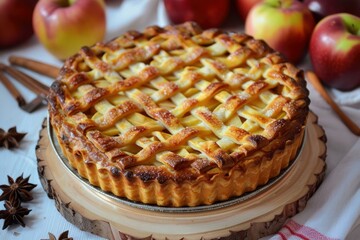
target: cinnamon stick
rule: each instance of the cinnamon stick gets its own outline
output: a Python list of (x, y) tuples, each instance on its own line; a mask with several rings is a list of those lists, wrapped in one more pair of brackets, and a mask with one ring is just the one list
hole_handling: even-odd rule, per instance
[(20, 107), (25, 105), (26, 103), (25, 99), (24, 98), (21, 94), (11, 82), (4, 74), (0, 69), (0, 80), (5, 86), (13, 97), (17, 102)]
[(354, 133), (355, 135), (360, 136), (360, 130), (359, 126), (348, 117), (340, 108), (327, 92), (314, 72), (310, 71), (306, 71), (306, 78), (314, 87), (320, 94), (324, 99), (332, 108), (337, 114), (350, 131)]
[(45, 85), (39, 82), (33, 78), (26, 74), (12, 67), (0, 63), (0, 69), (2, 69), (4, 70), (13, 77), (13, 78), (21, 83), (29, 89), (38, 95), (47, 95), (48, 91), (48, 87)]
[(38, 61), (18, 56), (10, 56), (9, 58), (9, 62), (14, 65), (20, 66), (28, 69), (41, 74), (52, 78), (56, 78), (58, 76), (59, 72), (59, 68), (52, 65), (48, 64)]

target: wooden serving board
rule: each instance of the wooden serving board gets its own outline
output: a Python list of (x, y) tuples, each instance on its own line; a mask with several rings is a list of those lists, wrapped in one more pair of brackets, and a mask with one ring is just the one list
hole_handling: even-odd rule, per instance
[(56, 207), (65, 219), (84, 230), (108, 239), (226, 239), (255, 239), (275, 233), (279, 230), (286, 220), (304, 209), (308, 200), (318, 188), (325, 175), (326, 139), (325, 133), (317, 122), (317, 117), (314, 113), (310, 113), (307, 125), (304, 145), (299, 158), (285, 176), (270, 187), (251, 198), (236, 204), (212, 210), (197, 212), (167, 212), (153, 211), (133, 207), (118, 201), (101, 193), (82, 181), (67, 168), (58, 158), (50, 142), (45, 120), (42, 128), (36, 151), (38, 162), (38, 173), (44, 189), (50, 198), (54, 199)]

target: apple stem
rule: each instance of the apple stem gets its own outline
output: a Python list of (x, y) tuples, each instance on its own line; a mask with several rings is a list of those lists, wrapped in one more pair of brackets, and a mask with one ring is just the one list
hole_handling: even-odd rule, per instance
[(355, 35), (359, 35), (360, 37), (360, 27), (358, 30), (356, 25), (352, 23), (349, 30), (350, 33)]
[(74, 3), (76, 1), (72, 0), (61, 0), (57, 1), (60, 6), (63, 7), (68, 7)]

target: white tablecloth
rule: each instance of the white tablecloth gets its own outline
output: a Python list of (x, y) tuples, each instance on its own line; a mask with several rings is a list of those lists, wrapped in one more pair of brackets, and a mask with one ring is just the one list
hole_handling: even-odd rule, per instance
[[(327, 172), (324, 182), (309, 203), (305, 210), (294, 218), (297, 223), (304, 224), (328, 237), (340, 239), (356, 239), (360, 232), (356, 227), (359, 223), (360, 209), (360, 194), (359, 190), (360, 182), (360, 140), (349, 131), (309, 83), (311, 103), (311, 110), (319, 116), (319, 123), (324, 127), (328, 140)], [(0, 128), (7, 130), (11, 127), (16, 126), (19, 132), (27, 132), (26, 136), (18, 149), (8, 150), (4, 148), (0, 148), (0, 184), (7, 184), (7, 175), (16, 177), (22, 174), (31, 176), (29, 181), (38, 185), (32, 192), (34, 200), (22, 205), (31, 209), (30, 215), (25, 217), (26, 227), (12, 226), (5, 230), (0, 230), (0, 239), (43, 239), (48, 238), (48, 232), (52, 232), (56, 237), (65, 230), (69, 230), (70, 236), (77, 240), (88, 239), (100, 239), (99, 237), (80, 230), (65, 220), (57, 211), (53, 200), (49, 199), (42, 188), (38, 178), (35, 151), (35, 146), (38, 140), (42, 121), (48, 115), (45, 107), (34, 113), (30, 114), (19, 109), (16, 102), (2, 84), (0, 84)], [(158, 0), (129, 0), (117, 1), (107, 1), (107, 30), (106, 41), (128, 30), (133, 29), (140, 31), (149, 25), (158, 25), (163, 26), (169, 24), (162, 2)], [(62, 63), (51, 55), (38, 43), (37, 39), (34, 37), (24, 44), (15, 48), (7, 50), (0, 50), (0, 61), (6, 63), (9, 55), (18, 55), (35, 59), (59, 66)], [(346, 93), (331, 91), (344, 110), (360, 126), (360, 89)], [(225, 24), (226, 28), (233, 30), (242, 30), (242, 22), (233, 12)], [(14, 82), (16, 86), (24, 95), (29, 102), (35, 95), (21, 85)], [(49, 86), (51, 82), (49, 78), (32, 73), (29, 73)], [(306, 69), (312, 68), (309, 61), (305, 60), (300, 66)], [(0, 220), (1, 227), (4, 220)]]

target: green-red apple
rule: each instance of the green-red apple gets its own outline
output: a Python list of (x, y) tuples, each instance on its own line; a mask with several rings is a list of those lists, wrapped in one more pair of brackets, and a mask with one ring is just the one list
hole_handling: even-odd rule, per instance
[(309, 52), (314, 71), (323, 82), (332, 87), (345, 91), (354, 89), (360, 86), (360, 18), (350, 14), (341, 13), (327, 16), (318, 23), (314, 30), (310, 41)]
[(256, 38), (265, 40), (271, 47), (284, 55), (286, 59), (294, 63), (299, 63), (306, 54), (309, 41), (315, 25), (315, 22), (311, 12), (303, 3), (296, 0), (266, 0), (255, 5), (250, 11), (246, 19), (245, 26), (245, 32), (250, 35)]
[(32, 21), (32, 16), (34, 8), (38, 0), (0, 0), (0, 49), (5, 48), (13, 47), (28, 40), (33, 34)]
[(77, 52), (81, 47), (95, 44), (95, 43), (103, 40), (106, 32), (106, 20), (105, 5), (103, 0), (39, 0), (34, 10), (33, 17), (33, 23), (34, 31), (39, 40), (47, 50), (58, 58), (63, 60)]

